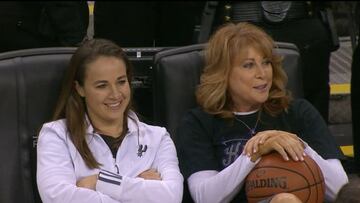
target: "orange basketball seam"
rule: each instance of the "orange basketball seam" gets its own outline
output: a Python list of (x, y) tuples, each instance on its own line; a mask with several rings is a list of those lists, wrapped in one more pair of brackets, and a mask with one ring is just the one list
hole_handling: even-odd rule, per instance
[[(300, 173), (297, 172), (297, 171), (290, 169), (281, 167), (273, 166), (262, 166), (260, 167), (256, 167), (252, 169), (254, 170), (264, 168), (277, 168), (287, 170), (293, 172), (294, 172), (300, 175), (305, 179), (306, 179), (305, 176)], [(325, 181), (324, 180), (324, 178), (320, 178), (321, 182)]]
[[(310, 185), (306, 186), (308, 187), (303, 187), (292, 190), (286, 190), (283, 192), (293, 192), (298, 191), (303, 189), (307, 189), (322, 183), (323, 182), (317, 182), (317, 183)], [(257, 196), (251, 196), (247, 195), (248, 197), (253, 198), (261, 198), (268, 197), (273, 195), (275, 194), (270, 194), (272, 195)]]
[[(302, 174), (294, 170), (287, 168), (280, 167), (276, 166), (262, 166), (258, 167), (256, 166), (253, 170), (268, 168), (274, 168), (286, 170), (294, 173), (297, 174), (303, 178), (307, 184), (307, 186), (306, 187), (298, 188), (294, 190), (288, 190), (283, 192), (293, 192), (305, 189), (308, 189), (309, 191), (307, 196), (306, 201), (307, 202), (310, 196), (311, 192), (311, 187), (315, 186), (325, 181), (322, 179), (320, 179), (320, 182), (317, 182), (314, 178), (314, 184), (310, 184), (309, 180)], [(250, 198), (263, 198), (268, 197), (273, 195), (272, 193), (271, 195), (257, 196), (246, 195)]]
[[(281, 169), (293, 172), (301, 176), (306, 180), (308, 180), (306, 178), (304, 175), (294, 170), (287, 168), (280, 167), (276, 166), (262, 166), (260, 167), (255, 167), (253, 170), (264, 168), (274, 168)], [(307, 181), (307, 182), (309, 186), (309, 182)]]
[[(296, 162), (279, 162), (280, 157), (275, 155), (272, 161), (268, 159), (256, 165), (251, 172), (246, 178), (246, 184), (256, 184), (251, 187), (245, 187), (248, 201), (259, 201), (262, 199), (270, 197), (281, 192), (286, 192), (295, 194), (301, 198), (303, 202), (319, 202), (324, 198), (325, 186), (325, 179), (320, 168), (314, 160), (309, 157), (303, 163), (295, 164)], [(284, 178), (284, 187), (279, 187), (277, 182), (275, 186), (269, 185), (270, 183), (258, 185), (258, 181), (262, 181), (271, 180), (268, 178)], [(280, 163), (274, 164), (274, 160)]]
[[(309, 187), (310, 184), (306, 177), (302, 174), (294, 170), (286, 168), (274, 166), (262, 166), (260, 167), (255, 167), (253, 170), (253, 171), (257, 169), (266, 168), (274, 168), (281, 169), (293, 172), (296, 174), (297, 174), (303, 178)], [(304, 187), (306, 188), (310, 190), (310, 188), (308, 187)], [(309, 196), (308, 194), (307, 198), (308, 200)], [(291, 191), (285, 191), (288, 192), (293, 192)], [(311, 191), (309, 191), (309, 193), (310, 195)], [(248, 195), (247, 195), (249, 197), (253, 197)], [(264, 197), (269, 197), (267, 196), (262, 196)], [(305, 188), (300, 188), (303, 189)], [(260, 197), (261, 197), (261, 196), (257, 196)]]
[[(319, 166), (317, 165), (316, 169), (317, 169), (318, 174), (320, 177), (321, 182), (324, 182), (324, 185), (322, 185), (321, 190), (321, 191), (324, 196), (325, 192), (325, 180), (322, 172)], [(315, 160), (314, 162), (316, 163)]]
[[(316, 181), (315, 174), (314, 173), (311, 169), (307, 162), (305, 162), (305, 164), (308, 168), (311, 173), (312, 176), (314, 180), (315, 183)], [(315, 187), (317, 195), (316, 196), (316, 202), (318, 202), (318, 198), (319, 192), (317, 187)], [(316, 162), (314, 160), (313, 162), (314, 162), (317, 170), (318, 166)], [(308, 200), (307, 198), (306, 203)], [(310, 193), (309, 197), (311, 195)], [(310, 192), (311, 194), (311, 189)], [(310, 158), (309, 160), (311, 160)]]

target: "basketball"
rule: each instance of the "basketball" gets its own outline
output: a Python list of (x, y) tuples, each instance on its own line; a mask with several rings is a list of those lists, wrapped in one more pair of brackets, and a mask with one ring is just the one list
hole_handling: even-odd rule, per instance
[(261, 157), (261, 159), (251, 172), (247, 175), (245, 182), (245, 189), (248, 202), (253, 203), (270, 197), (276, 194), (284, 192), (295, 194), (303, 203), (322, 203), (324, 199), (325, 189), (324, 177), (319, 167), (313, 159), (308, 156), (304, 156), (304, 161), (292, 161), (294, 160), (285, 161), (279, 153), (274, 152)]

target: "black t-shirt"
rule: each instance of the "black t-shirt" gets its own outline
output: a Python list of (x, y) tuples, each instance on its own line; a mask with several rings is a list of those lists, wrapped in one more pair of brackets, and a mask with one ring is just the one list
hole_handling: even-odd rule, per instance
[(121, 141), (119, 141), (119, 138), (115, 138), (108, 135), (100, 134), (99, 134), (108, 146), (112, 153), (114, 159), (115, 157), (116, 159), (116, 155)]
[[(303, 99), (299, 99), (293, 101), (287, 110), (275, 117), (272, 116), (263, 111), (247, 115), (236, 115), (236, 117), (244, 122), (247, 126), (236, 119), (225, 119), (206, 113), (200, 108), (192, 109), (183, 119), (177, 131), (176, 144), (181, 171), (186, 180), (193, 173), (204, 170), (214, 170), (221, 171), (235, 161), (238, 156), (242, 153), (244, 146), (249, 138), (249, 127), (252, 128), (256, 125), (258, 114), (261, 113), (259, 122), (255, 131), (258, 132), (266, 130), (280, 130), (293, 133), (309, 144), (309, 146), (325, 159), (334, 158), (339, 159), (343, 158), (342, 152), (328, 129), (327, 125), (318, 112), (310, 103)], [(245, 200), (245, 194), (243, 188), (233, 201), (238, 202)]]

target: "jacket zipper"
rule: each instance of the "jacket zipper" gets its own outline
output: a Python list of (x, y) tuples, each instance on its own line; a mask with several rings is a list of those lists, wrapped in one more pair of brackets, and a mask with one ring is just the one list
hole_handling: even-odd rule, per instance
[(115, 169), (117, 174), (119, 174), (119, 169), (116, 163), (116, 159), (114, 158), (113, 157)]

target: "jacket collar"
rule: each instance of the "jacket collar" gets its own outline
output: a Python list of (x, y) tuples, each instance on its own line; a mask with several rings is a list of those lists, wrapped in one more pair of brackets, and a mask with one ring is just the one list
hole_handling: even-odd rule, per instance
[[(136, 114), (136, 113), (131, 110), (130, 110), (127, 117), (128, 127), (128, 131), (130, 131), (126, 134), (130, 134), (137, 133), (138, 130), (141, 130), (141, 127), (140, 122)], [(87, 114), (85, 114), (85, 120), (87, 127), (87, 134), (92, 134), (92, 136), (95, 132), (94, 128), (93, 127)]]

